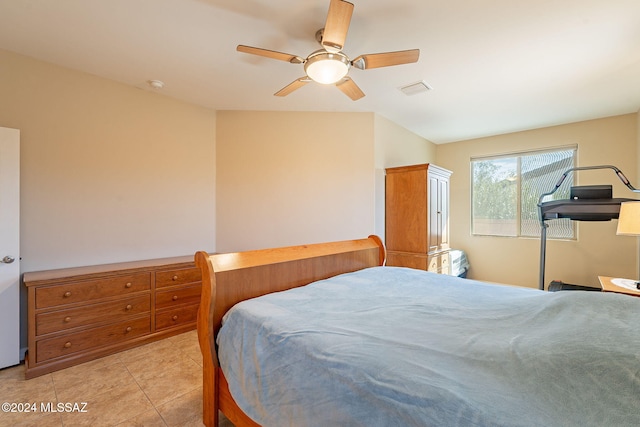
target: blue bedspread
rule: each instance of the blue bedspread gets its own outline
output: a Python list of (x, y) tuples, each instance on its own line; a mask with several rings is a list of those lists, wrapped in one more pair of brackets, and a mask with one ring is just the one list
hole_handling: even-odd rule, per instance
[(258, 423), (267, 426), (578, 426), (640, 426), (640, 298), (610, 293), (569, 291), (550, 293), (531, 289), (485, 284), (460, 278), (395, 267), (377, 267), (343, 275), (284, 292), (272, 294), (237, 304), (227, 315), (218, 337), (220, 362), (232, 395), (242, 410)]

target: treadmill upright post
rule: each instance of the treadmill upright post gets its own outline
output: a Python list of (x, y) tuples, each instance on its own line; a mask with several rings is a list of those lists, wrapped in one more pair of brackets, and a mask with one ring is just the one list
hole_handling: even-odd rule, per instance
[(545, 271), (546, 243), (546, 239), (548, 224), (541, 222), (541, 238), (540, 261), (539, 287), (540, 290), (544, 290)]

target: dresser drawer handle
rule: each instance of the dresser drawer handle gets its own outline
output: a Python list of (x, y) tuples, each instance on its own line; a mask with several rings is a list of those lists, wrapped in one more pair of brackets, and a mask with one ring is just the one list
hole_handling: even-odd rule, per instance
[(64, 344), (64, 348), (70, 348), (72, 346), (71, 342), (67, 342)]
[(127, 282), (125, 285), (125, 288), (130, 288), (132, 287), (132, 283), (131, 282)]
[(128, 311), (132, 309), (132, 305), (130, 304), (129, 304), (124, 308)]
[(69, 291), (68, 291), (66, 292), (65, 292), (63, 296), (66, 298), (70, 297), (73, 294)]
[(174, 275), (172, 278), (173, 282), (174, 281), (178, 280), (178, 275)]
[(71, 321), (71, 317), (65, 317), (64, 322), (68, 323), (69, 322)]
[(126, 328), (125, 332), (131, 332), (132, 328), (132, 326), (131, 328), (130, 326)]
[(178, 315), (174, 315), (172, 318), (173, 321), (174, 319), (174, 321), (178, 320)]
[(178, 296), (176, 295), (175, 294), (172, 298), (173, 302), (174, 301), (178, 300)]

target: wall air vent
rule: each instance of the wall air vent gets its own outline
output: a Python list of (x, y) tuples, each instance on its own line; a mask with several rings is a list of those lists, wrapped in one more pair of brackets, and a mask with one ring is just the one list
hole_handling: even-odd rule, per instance
[(432, 90), (432, 87), (424, 81), (421, 81), (414, 83), (398, 88), (406, 95), (414, 95), (420, 93), (426, 92)]

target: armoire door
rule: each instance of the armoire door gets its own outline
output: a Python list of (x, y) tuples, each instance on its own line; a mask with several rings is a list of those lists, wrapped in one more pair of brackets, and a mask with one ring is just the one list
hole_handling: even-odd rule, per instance
[(403, 168), (388, 169), (386, 177), (386, 245), (388, 250), (408, 252), (427, 253), (428, 233), (426, 229), (427, 221), (427, 196), (428, 188), (426, 168), (407, 167)]
[(429, 244), (429, 252), (433, 252), (443, 250), (449, 248), (449, 232), (448, 227), (449, 219), (449, 202), (448, 198), (449, 188), (449, 182), (448, 178), (437, 174), (429, 173), (429, 188), (428, 192), (429, 204), (428, 212), (429, 212), (428, 236)]

